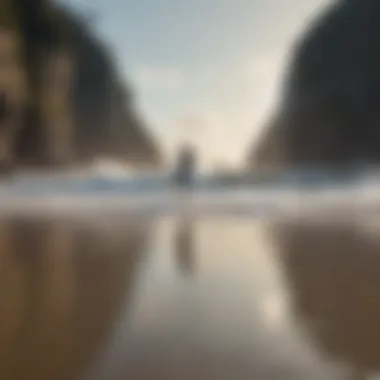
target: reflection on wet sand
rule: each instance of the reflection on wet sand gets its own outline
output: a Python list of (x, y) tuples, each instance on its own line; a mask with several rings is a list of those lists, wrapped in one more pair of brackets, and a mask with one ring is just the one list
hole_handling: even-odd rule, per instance
[(196, 268), (194, 247), (194, 228), (193, 221), (185, 219), (184, 220), (180, 220), (176, 229), (174, 239), (175, 248), (176, 260), (178, 267), (179, 272), (185, 275), (189, 276), (193, 275)]
[(355, 227), (324, 227), (288, 226), (273, 240), (273, 223), (268, 230), (261, 221), (233, 219), (179, 221), (171, 218), (152, 222), (101, 221), (81, 222), (57, 220), (0, 220), (0, 380), (116, 380), (129, 378), (139, 380), (232, 380), (306, 380), (364, 379), (380, 370), (380, 304), (377, 299), (380, 288), (380, 239), (362, 233)]
[[(128, 378), (139, 380), (206, 380), (210, 379), (227, 380), (235, 379), (244, 380), (328, 380), (337, 378), (335, 369), (318, 358), (313, 349), (306, 347), (300, 336), (294, 334), (287, 309), (286, 293), (273, 262), (258, 221), (244, 220), (194, 220), (191, 226), (178, 224), (178, 220), (158, 220), (151, 237), (149, 252), (140, 269), (131, 312), (125, 317), (121, 316), (119, 324), (112, 339), (104, 349), (100, 359), (87, 374), (86, 380), (116, 380)], [(183, 268), (193, 268), (196, 261), (196, 274), (191, 281), (186, 281), (190, 269), (184, 275)], [(179, 264), (181, 254), (185, 256), (186, 265)]]
[(380, 304), (379, 300), (380, 288), (380, 237), (369, 236), (355, 226), (315, 227), (298, 225), (288, 226), (282, 230), (280, 240), (280, 256), (291, 287), (295, 309), (307, 330), (324, 354), (336, 361), (345, 363), (350, 369), (349, 379), (364, 379), (380, 371)]
[(143, 228), (119, 229), (115, 226), (109, 231), (103, 227), (99, 229), (94, 226), (84, 225), (70, 221), (42, 220), (36, 221), (2, 220), (0, 227), (0, 378), (16, 380), (43, 380), (76, 379), (93, 359), (104, 344), (121, 308), (128, 301), (136, 265), (143, 248), (145, 232)]

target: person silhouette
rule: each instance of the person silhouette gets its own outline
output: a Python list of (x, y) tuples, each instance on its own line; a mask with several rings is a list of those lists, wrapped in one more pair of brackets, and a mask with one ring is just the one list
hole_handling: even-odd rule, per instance
[(185, 145), (180, 149), (177, 160), (177, 166), (175, 170), (174, 177), (174, 183), (178, 186), (182, 188), (190, 188), (193, 182), (195, 172), (196, 160), (194, 149), (190, 145)]

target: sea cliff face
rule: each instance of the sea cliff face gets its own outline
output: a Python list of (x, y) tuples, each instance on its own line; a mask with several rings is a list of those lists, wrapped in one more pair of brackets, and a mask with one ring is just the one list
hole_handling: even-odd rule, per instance
[(83, 18), (67, 9), (44, 0), (4, 0), (0, 8), (0, 164), (3, 168), (74, 166), (101, 157), (122, 160), (130, 164), (159, 165), (161, 160), (160, 153), (154, 138), (150, 135), (137, 111), (131, 91), (123, 82), (115, 66), (111, 55)]
[(380, 131), (379, 127), (380, 115), (379, 111), (380, 97), (380, 46), (377, 41), (380, 36), (380, 2), (372, 0), (344, 0), (333, 2), (324, 12), (315, 19), (294, 45), (282, 91), (280, 106), (272, 112), (272, 120), (257, 150), (249, 154), (249, 161), (253, 166), (278, 157), (276, 165), (336, 165), (368, 162), (375, 163), (380, 160)]
[(284, 159), (284, 136), (283, 138), (284, 129), (279, 127), (282, 125), (278, 118), (271, 118), (264, 127), (263, 133), (259, 138), (258, 143), (251, 147), (247, 160), (248, 162), (248, 166), (257, 170), (277, 170), (282, 168), (285, 166)]

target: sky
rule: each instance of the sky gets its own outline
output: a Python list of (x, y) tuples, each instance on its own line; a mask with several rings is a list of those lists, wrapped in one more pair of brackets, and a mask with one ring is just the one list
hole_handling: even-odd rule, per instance
[(202, 164), (208, 166), (235, 166), (243, 161), (249, 147), (256, 141), (275, 103), (290, 49), (296, 37), (309, 21), (330, 0), (63, 0), (67, 3), (90, 16), (92, 25), (100, 37), (107, 42), (115, 56), (122, 76), (134, 91), (138, 110), (142, 113), (148, 127), (161, 144), (167, 156), (171, 157), (182, 143), (190, 142), (197, 147)]

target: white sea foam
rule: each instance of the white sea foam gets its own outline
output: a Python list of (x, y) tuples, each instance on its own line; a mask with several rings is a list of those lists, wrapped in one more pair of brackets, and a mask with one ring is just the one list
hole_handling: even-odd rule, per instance
[(2, 215), (8, 214), (39, 215), (57, 214), (87, 217), (93, 217), (114, 214), (128, 215), (135, 214), (153, 216), (179, 214), (196, 216), (201, 215), (245, 215), (250, 217), (271, 218), (290, 218), (317, 219), (331, 221), (342, 219), (350, 220), (369, 214), (373, 219), (380, 210), (380, 181), (375, 177), (369, 177), (355, 182), (345, 183), (336, 181), (315, 183), (286, 182), (273, 184), (247, 183), (246, 179), (234, 184), (212, 176), (197, 178), (191, 189), (179, 189), (174, 186), (167, 174), (157, 173), (130, 177), (106, 177), (92, 174), (84, 175), (21, 175), (0, 184), (0, 211)]

